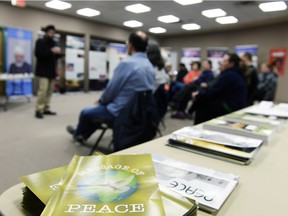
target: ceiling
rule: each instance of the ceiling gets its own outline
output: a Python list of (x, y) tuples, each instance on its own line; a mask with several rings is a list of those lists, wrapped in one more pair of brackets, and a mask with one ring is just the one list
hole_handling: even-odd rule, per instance
[[(258, 4), (265, 1), (204, 1), (203, 3), (191, 5), (183, 6), (171, 0), (169, 1), (122, 1), (88, 1), (82, 0), (66, 1), (72, 4), (72, 8), (61, 11), (48, 8), (44, 6), (46, 1), (31, 1), (27, 0), (27, 7), (37, 8), (55, 13), (59, 13), (93, 21), (118, 26), (122, 28), (131, 29), (122, 25), (124, 21), (135, 20), (142, 22), (143, 26), (135, 29), (148, 32), (148, 29), (154, 27), (163, 27), (168, 31), (160, 36), (168, 36), (180, 34), (205, 32), (241, 28), (249, 26), (261, 25), (273, 22), (277, 22), (285, 20), (288, 21), (288, 10), (276, 12), (263, 13), (259, 8)], [(201, 11), (213, 8), (220, 8), (227, 12), (227, 15), (235, 16), (240, 21), (235, 24), (222, 25), (217, 23), (214, 18), (208, 18), (201, 15)], [(123, 9), (128, 5), (139, 3), (152, 7), (150, 12), (138, 14), (132, 13)], [(101, 11), (101, 15), (90, 18), (84, 17), (76, 14), (76, 10), (87, 7)], [(180, 23), (166, 24), (158, 21), (156, 17), (171, 14), (180, 18)], [(188, 31), (181, 29), (181, 25), (187, 23), (196, 23), (200, 25), (202, 29), (195, 31)]]

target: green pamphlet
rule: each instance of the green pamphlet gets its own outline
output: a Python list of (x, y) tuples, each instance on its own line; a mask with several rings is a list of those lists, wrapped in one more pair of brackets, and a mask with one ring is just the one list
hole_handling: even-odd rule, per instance
[(151, 156), (147, 154), (145, 155), (119, 155), (97, 156), (74, 156), (67, 168), (55, 192), (52, 196), (41, 215), (45, 216), (56, 215), (89, 215), (93, 214), (118, 215), (128, 214), (131, 215), (157, 215), (161, 216), (165, 214)]

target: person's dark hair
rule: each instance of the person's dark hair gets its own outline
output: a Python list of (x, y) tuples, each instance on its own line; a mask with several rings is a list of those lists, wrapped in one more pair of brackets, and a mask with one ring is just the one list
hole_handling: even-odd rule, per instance
[(229, 57), (229, 62), (232, 63), (233, 63), (234, 67), (239, 68), (240, 66), (241, 59), (239, 57), (236, 53), (227, 53), (226, 55), (230, 56)]
[(244, 56), (250, 61), (252, 61), (252, 54), (247, 52), (246, 52), (242, 55)]
[(159, 45), (156, 41), (152, 40), (149, 40), (148, 44), (147, 55), (148, 58), (154, 67), (156, 66), (159, 70), (163, 69), (164, 67), (164, 61), (161, 55), (161, 53)]
[(184, 63), (180, 63), (179, 66), (181, 67), (185, 67), (186, 68), (185, 64)]
[(145, 52), (147, 50), (148, 42), (149, 38), (148, 37), (145, 33), (140, 31), (136, 31), (136, 32), (131, 33), (129, 37), (129, 43), (134, 47), (135, 51), (141, 52)]
[(197, 61), (195, 61), (191, 63), (191, 70), (194, 64), (196, 64), (198, 68), (199, 71), (201, 68), (201, 62)]
[(54, 25), (49, 25), (44, 28), (44, 32), (46, 32), (46, 33), (51, 30), (57, 31), (56, 30)]
[(203, 60), (206, 61), (207, 61), (210, 67), (211, 69), (212, 67), (212, 61), (208, 59)]

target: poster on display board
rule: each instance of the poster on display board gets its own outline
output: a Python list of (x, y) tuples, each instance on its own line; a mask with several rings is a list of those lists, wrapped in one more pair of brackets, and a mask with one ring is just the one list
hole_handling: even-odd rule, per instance
[(82, 37), (67, 35), (66, 38), (65, 60), (66, 64), (65, 65), (65, 79), (68, 80), (83, 80), (84, 78), (84, 46), (85, 46), (84, 42), (84, 38)]
[(207, 50), (207, 59), (211, 61), (212, 63), (212, 70), (215, 74), (216, 76), (219, 75), (220, 71), (220, 64), (223, 59), (224, 55), (228, 52), (228, 48), (226, 47), (208, 47)]
[(120, 62), (122, 60), (127, 57), (126, 52), (126, 46), (125, 44), (117, 43), (110, 43), (109, 42), (107, 51), (108, 55), (108, 61), (109, 65), (108, 69), (109, 77), (110, 80), (113, 76), (114, 71), (117, 66)]
[(161, 47), (160, 50), (161, 50), (161, 54), (164, 60), (165, 66), (166, 66), (170, 65), (172, 69), (172, 71), (177, 71), (178, 67), (177, 68), (178, 64), (178, 55), (177, 51), (173, 51), (171, 47)]
[(181, 57), (181, 63), (185, 64), (186, 67), (189, 72), (191, 69), (191, 63), (195, 61), (201, 61), (201, 48), (197, 47), (191, 47), (187, 48), (182, 48)]
[[(0, 29), (0, 74), (3, 73), (3, 32), (1, 28)], [(4, 83), (0, 82), (0, 95), (4, 95), (4, 89), (3, 84)]]
[(98, 40), (92, 39), (90, 41), (89, 61), (89, 80), (106, 80), (107, 78), (107, 54), (106, 50), (107, 46), (107, 42), (102, 40)]
[(270, 50), (270, 64), (275, 64), (275, 66), (277, 70), (279, 76), (284, 76), (285, 74), (286, 69), (287, 53), (287, 49), (283, 48), (274, 48)]
[(239, 55), (239, 57), (240, 57), (246, 52), (251, 54), (252, 56), (252, 62), (254, 67), (257, 68), (258, 66), (258, 55), (257, 57), (258, 49), (258, 45), (239, 45), (235, 47), (235, 53)]
[[(28, 74), (32, 73), (32, 43), (33, 35), (32, 31), (14, 28), (5, 28), (5, 53), (6, 58), (5, 65), (6, 65), (5, 69), (7, 74)], [(20, 96), (18, 95), (32, 96), (32, 79), (17, 79), (6, 82), (6, 95), (10, 97), (11, 96)]]

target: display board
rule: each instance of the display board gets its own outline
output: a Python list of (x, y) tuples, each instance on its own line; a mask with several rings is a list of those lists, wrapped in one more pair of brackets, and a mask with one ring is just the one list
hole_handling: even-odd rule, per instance
[(178, 61), (178, 55), (177, 51), (173, 51), (171, 47), (161, 47), (160, 50), (161, 50), (161, 54), (164, 60), (165, 64), (165, 66), (170, 65), (171, 65), (172, 71), (177, 71)]
[(186, 67), (188, 71), (191, 70), (191, 63), (195, 61), (201, 61), (201, 48), (197, 47), (190, 47), (188, 48), (182, 48), (181, 57), (181, 63), (185, 64)]
[(235, 51), (240, 57), (246, 52), (250, 53), (252, 56), (252, 60), (254, 67), (258, 68), (258, 55), (257, 57), (258, 49), (258, 45), (239, 45), (235, 47)]
[(67, 35), (66, 38), (65, 60), (66, 64), (65, 65), (65, 74), (66, 80), (83, 80), (84, 78), (84, 46), (85, 46), (84, 42), (84, 38), (82, 37)]
[(89, 80), (106, 80), (107, 78), (107, 51), (106, 53), (107, 42), (102, 40), (98, 40), (92, 39), (90, 41), (89, 61)]
[(283, 48), (274, 48), (270, 50), (270, 64), (275, 63), (278, 73), (279, 76), (284, 76), (286, 71), (287, 52), (287, 49)]
[[(27, 73), (28, 74), (32, 72), (32, 35), (33, 35), (32, 31), (14, 28), (4, 28), (5, 38), (5, 53), (4, 53), (6, 57), (5, 66), (6, 73), (11, 75), (16, 74), (23, 74)], [(32, 79), (28, 79), (20, 80), (16, 79), (14, 80), (6, 82), (6, 94), (7, 96), (32, 95)]]
[(117, 66), (122, 59), (126, 58), (126, 46), (125, 44), (117, 43), (110, 43), (109, 42), (107, 51), (108, 57), (108, 63), (109, 61), (108, 71), (109, 75), (108, 76), (110, 80), (113, 76), (114, 71)]
[[(0, 74), (3, 73), (3, 32), (1, 28), (0, 29)], [(3, 84), (4, 83), (0, 82), (0, 95), (3, 95), (4, 93), (4, 89)]]
[(211, 61), (212, 63), (212, 70), (217, 76), (220, 72), (219, 65), (221, 62), (224, 56), (228, 51), (228, 48), (226, 47), (208, 47), (207, 50), (207, 59)]

